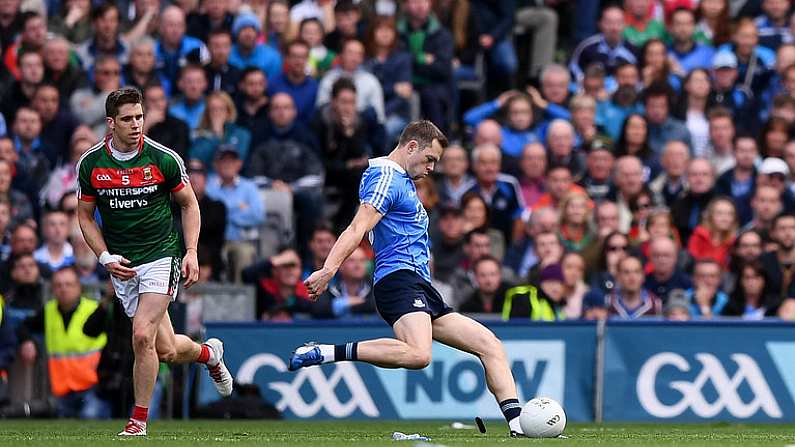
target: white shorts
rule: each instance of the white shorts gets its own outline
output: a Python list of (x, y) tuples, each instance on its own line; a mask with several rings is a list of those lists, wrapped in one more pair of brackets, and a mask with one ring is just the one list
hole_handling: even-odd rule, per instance
[(181, 270), (181, 259), (174, 257), (165, 257), (133, 268), (136, 272), (136, 276), (126, 281), (110, 276), (116, 294), (123, 306), (126, 314), (130, 317), (135, 316), (138, 306), (139, 296), (144, 293), (154, 293), (171, 296), (171, 301), (176, 300)]

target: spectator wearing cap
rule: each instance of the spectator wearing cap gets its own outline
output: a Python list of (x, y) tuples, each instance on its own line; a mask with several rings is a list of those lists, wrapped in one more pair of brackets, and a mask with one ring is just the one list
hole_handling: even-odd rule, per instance
[[(509, 286), (502, 278), (502, 267), (499, 261), (490, 255), (486, 255), (476, 260), (473, 267), (475, 288), (463, 301), (457, 311), (464, 313), (487, 313), (502, 314), (503, 320), (513, 317), (512, 309), (507, 309), (509, 313), (506, 319), (505, 296)], [(518, 312), (522, 310), (518, 308), (516, 316), (521, 318), (527, 315)]]
[(186, 122), (172, 115), (168, 109), (168, 101), (165, 90), (159, 85), (145, 87), (143, 94), (145, 115), (144, 126), (144, 133), (164, 146), (177, 152), (181, 157), (185, 158), (190, 144), (190, 130)]
[(791, 40), (791, 32), (789, 26), (792, 6), (790, 1), (782, 0), (762, 0), (761, 5), (763, 14), (757, 16), (754, 22), (758, 31), (759, 45), (776, 51), (783, 43)]
[(695, 315), (691, 315), (691, 309), (692, 307), (687, 299), (680, 290), (676, 290), (663, 306), (663, 317), (669, 321), (689, 321)]
[(655, 82), (643, 91), (643, 103), (645, 110), (645, 116), (648, 122), (649, 145), (656, 156), (661, 154), (664, 146), (668, 141), (675, 140), (684, 141), (690, 148), (691, 144), (691, 136), (685, 124), (671, 116), (671, 106), (674, 94), (670, 86), (664, 82)]
[(274, 77), (282, 71), (282, 57), (276, 49), (264, 43), (257, 43), (259, 35), (262, 31), (262, 26), (257, 16), (249, 12), (240, 12), (234, 20), (232, 31), (235, 41), (229, 59), (229, 63), (242, 71), (251, 66), (256, 67), (263, 71), (269, 79)]
[(593, 63), (600, 63), (604, 68), (608, 76), (612, 76), (619, 63), (626, 62), (633, 64), (637, 63), (636, 50), (633, 45), (625, 41), (623, 35), (625, 27), (624, 12), (619, 6), (612, 5), (605, 8), (602, 12), (598, 25), (600, 33), (583, 40), (576, 48), (573, 53), (569, 67), (578, 81), (583, 79), (586, 68)]
[(229, 268), (228, 280), (240, 283), (242, 270), (253, 262), (256, 251), (256, 245), (259, 235), (258, 227), (265, 221), (265, 209), (263, 201), (255, 183), (249, 179), (239, 176), (243, 164), (239, 153), (235, 147), (230, 145), (221, 145), (216, 152), (215, 161), (215, 174), (208, 178), (206, 194), (211, 198), (220, 201), (225, 205), (227, 221), (225, 235), (226, 242), (224, 248)]
[(746, 133), (734, 138), (732, 155), (734, 166), (719, 176), (715, 186), (716, 192), (720, 195), (731, 197), (737, 208), (738, 221), (741, 227), (749, 223), (753, 218), (752, 199), (755, 195), (757, 171), (755, 163), (758, 156), (758, 152), (756, 140)]
[(612, 144), (605, 138), (595, 138), (586, 148), (587, 151), (585, 161), (586, 171), (582, 178), (579, 180), (578, 185), (585, 189), (589, 197), (595, 202), (606, 200), (610, 191), (611, 181), (611, 175), (613, 171), (615, 160), (612, 150)]
[[(229, 63), (233, 40), (230, 31), (222, 28), (211, 31), (207, 39), (207, 45), (209, 53), (209, 63), (205, 65), (204, 69), (208, 80), (208, 91), (216, 91), (221, 90), (230, 95), (234, 95), (237, 90), (237, 86), (240, 79), (241, 71)], [(219, 0), (212, 0), (213, 3)]]
[(403, 45), (411, 52), (414, 61), (413, 72), (413, 86), (420, 96), (421, 109), (426, 118), (433, 122), (444, 131), (448, 129), (450, 116), (452, 84), (452, 63), (454, 48), (453, 38), (449, 30), (445, 29), (433, 13), (430, 0), (407, 0), (403, 6), (404, 15), (398, 22), (397, 28)]
[(603, 291), (599, 290), (590, 290), (583, 298), (581, 319), (589, 321), (599, 321), (608, 319), (609, 304)]
[(316, 107), (320, 108), (330, 102), (332, 89), (336, 81), (342, 77), (345, 77), (352, 80), (356, 88), (356, 107), (359, 112), (363, 113), (370, 109), (374, 112), (379, 122), (383, 123), (385, 119), (383, 90), (379, 81), (373, 74), (366, 71), (362, 65), (364, 61), (365, 51), (364, 45), (360, 41), (352, 39), (346, 41), (343, 45), (339, 57), (339, 64), (324, 75), (319, 84), (316, 101)]
[(708, 107), (722, 106), (732, 111), (734, 122), (739, 124), (739, 127), (747, 131), (754, 130), (756, 125), (751, 112), (753, 93), (743, 85), (737, 83), (738, 77), (738, 64), (736, 55), (729, 51), (718, 51), (712, 59), (713, 85), (708, 100)]
[(220, 280), (223, 269), (223, 262), (222, 251), (225, 239), (227, 222), (227, 211), (223, 202), (214, 199), (207, 195), (207, 168), (200, 160), (191, 159), (187, 164), (191, 185), (197, 199), (202, 217), (202, 231), (199, 237), (198, 246), (198, 257), (211, 260), (209, 266), (212, 270), (209, 277), (216, 281)]
[(669, 297), (668, 304), (676, 297), (686, 299), (689, 306), (689, 312), (692, 317), (708, 319), (720, 316), (729, 299), (728, 295), (720, 290), (722, 270), (721, 266), (713, 260), (709, 259), (704, 259), (696, 262), (694, 266), (693, 279), (693, 287), (684, 291), (681, 297), (677, 294), (678, 290), (672, 291)]
[(773, 157), (766, 157), (763, 161), (759, 168), (757, 178), (757, 187), (762, 186), (769, 186), (774, 188), (780, 196), (784, 210), (795, 210), (795, 194), (788, 186), (788, 180), (790, 173), (789, 168), (785, 161), (779, 158)]
[(285, 71), (270, 80), (269, 92), (272, 96), (277, 93), (288, 93), (292, 98), (297, 111), (297, 120), (303, 124), (307, 125), (311, 123), (312, 116), (315, 111), (315, 106), (318, 90), (318, 82), (307, 74), (307, 64), (309, 59), (310, 49), (307, 43), (301, 40), (294, 40), (288, 44), (286, 49), (285, 66)]
[(247, 129), (235, 123), (237, 116), (235, 106), (230, 96), (222, 91), (214, 91), (207, 95), (205, 100), (206, 106), (194, 135), (194, 139), (190, 151), (190, 158), (200, 159), (205, 166), (212, 162), (215, 152), (222, 143), (235, 146), (242, 160), (249, 160), (249, 153), (251, 142), (251, 134)]
[(670, 141), (665, 146), (662, 153), (661, 160), (662, 171), (657, 177), (653, 179), (649, 185), (649, 189), (657, 196), (655, 201), (670, 208), (681, 196), (685, 194), (687, 189), (686, 175), (686, 170), (690, 160), (690, 156), (689, 149), (686, 144), (680, 141)]
[(165, 8), (159, 15), (159, 38), (155, 47), (155, 52), (158, 70), (174, 84), (180, 74), (180, 68), (189, 63), (203, 65), (209, 61), (209, 54), (206, 47), (202, 41), (197, 38), (185, 35), (186, 28), (185, 13), (180, 7), (172, 5)]
[(438, 234), (436, 234), (432, 244), (432, 252), (434, 260), (435, 277), (447, 283), (457, 267), (461, 265), (464, 260), (464, 223), (461, 209), (456, 206), (450, 205), (443, 205), (440, 210), (438, 224)]
[(688, 8), (681, 7), (673, 11), (670, 17), (670, 23), (668, 29), (672, 42), (669, 49), (668, 55), (675, 63), (676, 74), (680, 76), (684, 76), (697, 68), (709, 69), (712, 63), (715, 51), (713, 47), (699, 43), (695, 40), (696, 20), (696, 16), (694, 11)]
[(554, 263), (542, 268), (539, 274), (537, 285), (530, 285), (513, 287), (506, 292), (505, 299), (502, 310), (503, 320), (514, 318), (529, 318), (534, 321), (558, 321), (566, 318), (563, 309), (566, 302), (565, 294), (564, 275), (560, 264)]
[(629, 255), (618, 261), (617, 272), (617, 285), (607, 296), (609, 307), (608, 314), (613, 318), (631, 320), (651, 316), (660, 316), (662, 312), (662, 302), (655, 294), (643, 285), (644, 272), (641, 260), (633, 255)]

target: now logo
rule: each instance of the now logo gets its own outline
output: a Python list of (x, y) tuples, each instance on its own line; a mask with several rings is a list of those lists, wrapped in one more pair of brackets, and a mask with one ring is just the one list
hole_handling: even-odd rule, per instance
[[(729, 376), (720, 360), (715, 355), (708, 353), (699, 353), (694, 356), (699, 364), (693, 365), (680, 355), (673, 352), (662, 352), (651, 357), (644, 363), (639, 372), (636, 387), (637, 396), (641, 405), (650, 415), (661, 418), (673, 418), (681, 415), (689, 409), (696, 415), (703, 418), (713, 418), (724, 410), (736, 418), (749, 418), (761, 410), (770, 418), (782, 418), (782, 412), (760, 368), (754, 359), (747, 354), (739, 353), (732, 354), (730, 358), (738, 366), (733, 376)], [(667, 388), (678, 391), (667, 395), (679, 394), (678, 402), (664, 403), (658, 395), (658, 381), (662, 369), (672, 367), (685, 374), (695, 367), (700, 367), (698, 374), (692, 381), (684, 380), (672, 380), (667, 383)], [(704, 387), (711, 383), (718, 397), (710, 402), (704, 395)], [(741, 397), (739, 391), (745, 384), (754, 397), (746, 403)]]

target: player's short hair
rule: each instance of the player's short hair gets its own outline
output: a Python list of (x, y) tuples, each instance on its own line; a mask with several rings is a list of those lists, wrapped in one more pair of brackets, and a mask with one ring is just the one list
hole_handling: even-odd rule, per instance
[(137, 88), (131, 87), (125, 87), (110, 93), (107, 98), (105, 103), (106, 117), (114, 118), (116, 117), (121, 106), (127, 104), (143, 104), (143, 99), (141, 93)]
[(438, 141), (443, 149), (449, 145), (449, 141), (440, 129), (429, 120), (420, 120), (409, 123), (400, 135), (398, 145), (402, 146), (413, 140), (417, 141), (421, 151), (422, 150), (431, 146), (434, 140)]

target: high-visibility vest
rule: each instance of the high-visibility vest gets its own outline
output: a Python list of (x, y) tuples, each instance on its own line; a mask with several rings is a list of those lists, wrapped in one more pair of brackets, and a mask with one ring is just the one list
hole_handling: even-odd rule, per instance
[(546, 300), (539, 299), (536, 287), (528, 285), (529, 286), (519, 286), (511, 288), (507, 291), (503, 306), (502, 315), (503, 320), (510, 320), (511, 311), (513, 302), (513, 298), (517, 295), (527, 295), (531, 306), (530, 319), (536, 321), (553, 321), (565, 319), (563, 314), (555, 310), (551, 304)]
[(56, 300), (49, 301), (44, 308), (44, 324), (45, 344), (48, 356), (48, 364), (52, 393), (56, 396), (62, 396), (71, 392), (78, 392), (86, 390), (98, 383), (97, 368), (100, 358), (100, 352), (105, 345), (107, 338), (105, 334), (95, 337), (89, 337), (83, 333), (83, 328), (87, 320), (99, 305), (96, 301), (81, 297), (80, 301), (70, 320), (68, 329), (64, 327), (64, 321)]

